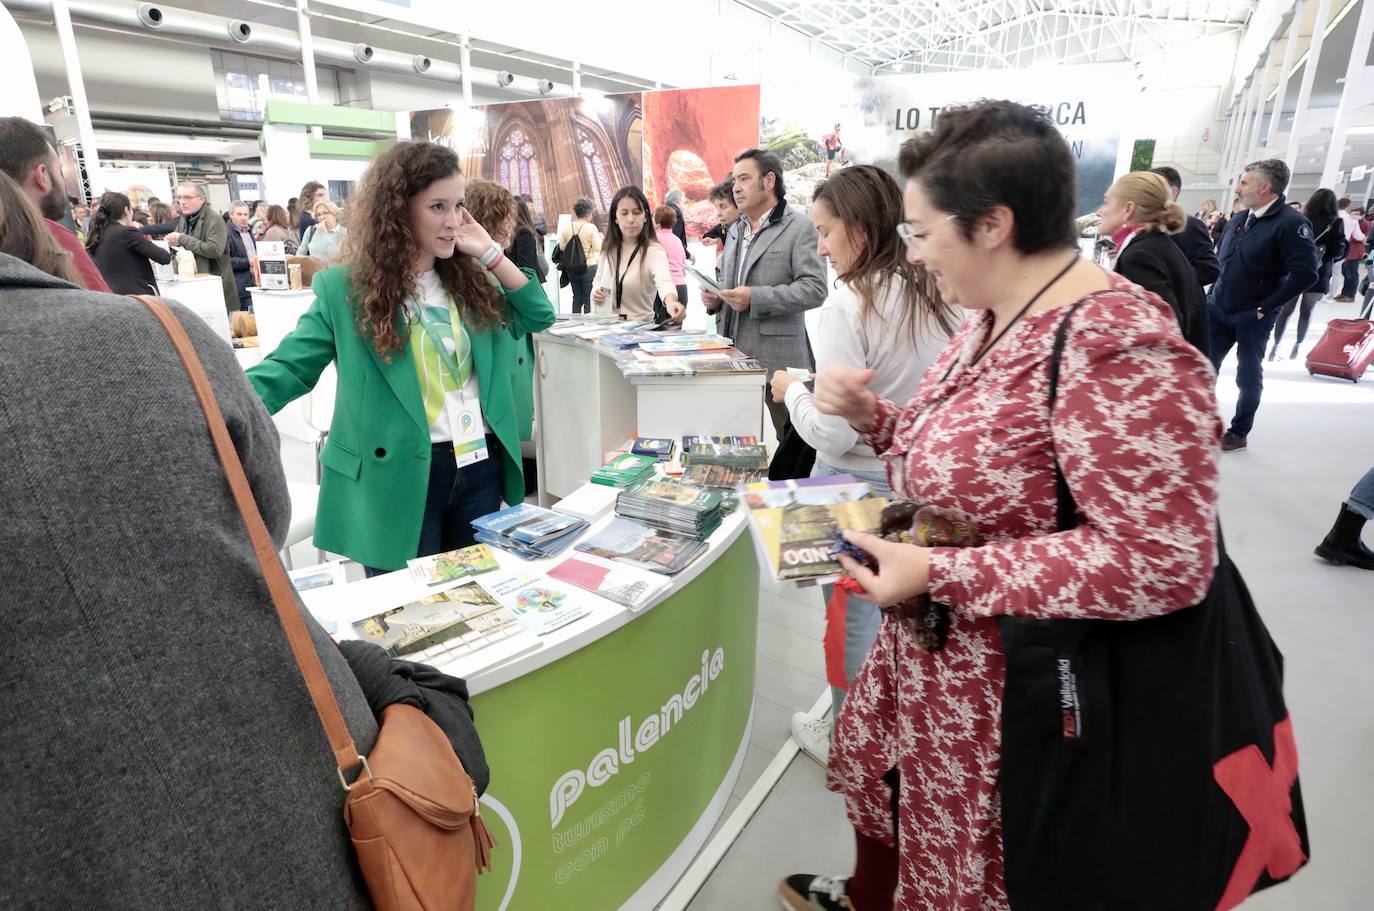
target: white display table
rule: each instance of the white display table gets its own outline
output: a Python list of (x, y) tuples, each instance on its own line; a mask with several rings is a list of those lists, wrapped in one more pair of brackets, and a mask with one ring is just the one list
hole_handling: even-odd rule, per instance
[[(539, 639), (540, 647), (487, 667), (481, 652), (439, 667), (469, 681), (475, 718), (492, 772), (490, 788), (482, 799), (483, 816), (497, 841), (493, 872), (478, 881), (478, 909), (654, 909), (708, 839), (734, 788), (749, 741), (755, 680), (759, 568), (741, 507), (709, 538), (710, 550), (674, 578), (669, 592), (639, 614), (576, 589), (594, 607), (590, 614)], [(340, 636), (351, 637), (351, 623), (438, 590), (416, 583), (403, 571), (336, 588), (307, 591), (301, 599)], [(568, 558), (570, 551), (546, 560), (528, 561), (494, 549), (503, 567), (540, 572)]]
[(541, 505), (569, 495), (605, 462), (605, 455), (635, 436), (679, 439), (686, 434), (762, 437), (764, 373), (719, 374), (676, 377), (623, 377), (612, 356), (586, 341), (541, 333), (536, 335), (535, 414), (539, 496)]
[(158, 281), (159, 296), (180, 302), (199, 316), (228, 343), (232, 340), (221, 277), (212, 275), (197, 275), (193, 277), (175, 277)]

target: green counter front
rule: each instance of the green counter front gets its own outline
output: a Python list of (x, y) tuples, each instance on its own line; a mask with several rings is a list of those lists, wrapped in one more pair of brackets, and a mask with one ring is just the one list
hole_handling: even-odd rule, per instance
[(714, 561), (659, 605), (567, 656), (474, 696), (473, 706), (493, 775), (481, 806), (484, 819), (498, 843), (492, 872), (479, 878), (478, 908), (484, 911), (597, 911), (654, 907), (678, 879), (714, 827), (734, 786), (749, 738), (755, 675), (759, 570), (748, 532), (706, 557)]

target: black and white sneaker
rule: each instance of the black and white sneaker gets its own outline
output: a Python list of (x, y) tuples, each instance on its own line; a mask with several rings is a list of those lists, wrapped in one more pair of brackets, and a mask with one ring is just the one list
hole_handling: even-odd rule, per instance
[(794, 874), (781, 882), (778, 892), (781, 906), (786, 911), (854, 911), (854, 907), (847, 896), (848, 878), (818, 876), (811, 874)]

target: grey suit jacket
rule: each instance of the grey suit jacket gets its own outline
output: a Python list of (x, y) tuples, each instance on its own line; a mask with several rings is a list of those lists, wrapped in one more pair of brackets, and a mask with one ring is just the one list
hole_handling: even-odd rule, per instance
[[(119, 296), (88, 292), (0, 253), (0, 385), (0, 504), (0, 598), (6, 631), (0, 639), (0, 714), (4, 719), (0, 807), (0, 908), (369, 909), (341, 815), (343, 797), (331, 751), (287, 644), (186, 374), (162, 327), (141, 304)], [(203, 361), (270, 531), (280, 543), (289, 524), (289, 502), (274, 425), (226, 344), (188, 309), (172, 304)], [(360, 750), (371, 749), (377, 725), (342, 655), (306, 613), (308, 627)]]
[[(719, 332), (735, 340), (735, 346), (762, 363), (769, 373), (789, 367), (814, 367), (813, 358), (804, 327), (804, 311), (821, 306), (826, 296), (826, 270), (817, 252), (817, 233), (808, 216), (781, 203), (765, 220), (765, 225), (749, 245), (741, 285), (750, 287), (750, 310), (740, 313), (723, 304), (718, 321)], [(722, 287), (735, 288), (745, 223), (742, 218), (728, 232), (722, 259)]]

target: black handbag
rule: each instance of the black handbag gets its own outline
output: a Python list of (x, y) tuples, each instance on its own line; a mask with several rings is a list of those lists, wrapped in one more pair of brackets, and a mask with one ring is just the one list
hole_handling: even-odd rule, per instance
[(768, 468), (768, 480), (773, 481), (807, 478), (811, 475), (817, 455), (816, 450), (803, 439), (789, 419), (785, 425), (777, 448)]
[[(1253, 893), (1292, 876), (1310, 857), (1292, 729), (1282, 692), (1282, 659), (1218, 533), (1218, 562), (1209, 591), (1198, 605), (1142, 621), (998, 619), (1005, 659), (1000, 777), (1005, 883), (1013, 911), (1226, 911)], [(1074, 499), (1056, 459), (1058, 526), (1062, 532), (1076, 526)], [(1066, 328), (1077, 306), (1070, 308), (1056, 335), (1050, 373), (1050, 406), (1052, 412)]]

